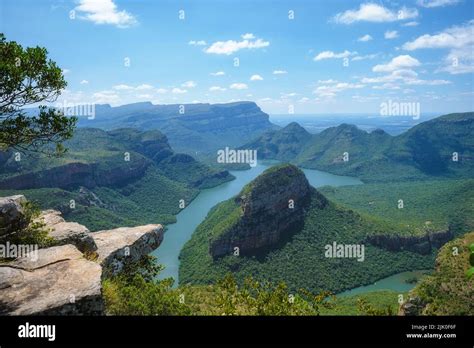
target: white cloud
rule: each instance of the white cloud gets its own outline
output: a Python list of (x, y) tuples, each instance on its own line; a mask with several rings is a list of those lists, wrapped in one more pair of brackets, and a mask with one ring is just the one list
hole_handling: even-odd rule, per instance
[(344, 50), (346, 51), (340, 53), (336, 53), (332, 51), (324, 51), (320, 53), (313, 58), (314, 61), (320, 61), (326, 59), (331, 59), (346, 58), (352, 55), (354, 55), (357, 53), (355, 52), (351, 52), (347, 50)]
[(305, 97), (303, 97), (297, 101), (300, 103), (305, 103), (311, 100), (309, 99), (311, 98)]
[(214, 91), (226, 91), (226, 88), (225, 88), (218, 86), (213, 86), (209, 88), (209, 91), (213, 92)]
[(259, 81), (263, 80), (263, 77), (257, 74), (253, 75), (250, 78), (251, 81)]
[(167, 93), (167, 89), (163, 88), (159, 88), (155, 90), (156, 93), (161, 94)]
[(273, 75), (276, 75), (287, 74), (287, 71), (283, 70), (274, 70), (273, 73)]
[(196, 82), (192, 81), (187, 81), (182, 84), (181, 83), (181, 87), (186, 88), (193, 88), (197, 86)]
[(329, 84), (338, 83), (338, 81), (337, 80), (329, 79), (327, 80), (320, 80), (319, 79), (318, 84)]
[(69, 69), (68, 69), (62, 69), (62, 73), (65, 75), (71, 72), (70, 71)]
[(93, 94), (93, 102), (99, 104), (114, 104), (120, 102), (120, 98), (114, 91), (110, 91), (106, 90), (104, 91), (100, 91)]
[(373, 3), (365, 3), (360, 5), (359, 9), (355, 10), (348, 10), (342, 13), (338, 13), (333, 19), (336, 23), (349, 24), (356, 22), (363, 21), (379, 23), (386, 22), (391, 22), (415, 18), (419, 15), (417, 9), (411, 9), (403, 7), (398, 10), (390, 10), (381, 5)]
[(403, 45), (403, 49), (411, 51), (416, 49), (433, 48), (460, 48), (468, 45), (472, 45), (474, 41), (474, 20), (470, 20), (466, 25), (460, 26), (453, 26), (438, 34), (434, 35), (425, 34), (410, 42), (408, 42)]
[(312, 92), (315, 94), (319, 97), (322, 98), (332, 98), (334, 97), (339, 93), (346, 90), (355, 89), (359, 89), (365, 87), (365, 85), (363, 84), (340, 82), (341, 83), (320, 86), (316, 88), (317, 89)]
[(193, 40), (192, 40), (188, 42), (189, 45), (196, 46), (203, 46), (207, 45), (206, 41), (202, 40), (197, 41)]
[(372, 40), (373, 39), (371, 35), (367, 34), (361, 37), (359, 37), (357, 41), (363, 42), (367, 42)]
[(412, 57), (409, 55), (401, 55), (392, 59), (389, 63), (385, 64), (381, 64), (374, 66), (372, 70), (375, 72), (389, 72), (401, 69), (403, 69), (415, 67), (420, 65), (420, 62), (416, 59)]
[(79, 13), (78, 18), (93, 22), (96, 24), (109, 24), (114, 25), (120, 28), (126, 28), (137, 23), (137, 21), (133, 15), (124, 10), (118, 11), (117, 7), (112, 0), (80, 0), (78, 6), (73, 9)]
[(243, 90), (248, 88), (248, 86), (244, 83), (234, 83), (229, 86), (230, 89)]
[(152, 86), (148, 84), (142, 84), (138, 86), (134, 89), (139, 90), (148, 90), (153, 89), (153, 86)]
[(121, 84), (113, 86), (113, 89), (118, 90), (133, 90), (134, 88), (134, 87), (124, 84)]
[(255, 39), (255, 38), (254, 34), (250, 33), (245, 33), (247, 34), (243, 34), (241, 37), (246, 40), (248, 40)]
[(82, 84), (89, 84), (89, 81), (87, 80), (83, 80), (79, 83)]
[[(214, 42), (211, 46), (206, 49), (205, 48), (205, 52), (211, 54), (220, 54), (229, 55), (234, 53), (242, 49), (254, 49), (263, 48), (269, 46), (270, 42), (260, 39), (256, 39), (253, 36), (252, 39), (244, 39), (241, 41), (230, 40), (224, 41), (220, 41)], [(241, 36), (247, 36), (250, 34), (245, 34)]]
[(215, 76), (224, 76), (225, 74), (225, 72), (223, 71), (217, 71), (219, 72), (211, 73), (210, 74), (210, 75)]
[(402, 24), (402, 26), (409, 27), (410, 27), (418, 26), (420, 24), (416, 21), (412, 21)]
[(474, 19), (462, 25), (448, 28), (443, 31), (433, 35), (426, 34), (419, 37), (413, 41), (405, 43), (402, 47), (406, 50), (411, 51), (419, 49), (450, 49), (449, 53), (444, 59), (444, 66), (437, 70), (448, 72), (451, 74), (457, 74), (470, 73), (474, 72)]
[(385, 39), (394, 39), (398, 37), (399, 36), (397, 31), (395, 30), (391, 31), (386, 31), (384, 34)]
[(178, 88), (176, 88), (176, 87), (172, 89), (172, 93), (175, 94), (182, 94), (187, 93), (187, 90)]
[(459, 3), (459, 0), (418, 0), (417, 3), (420, 6), (428, 8), (441, 7), (452, 5)]

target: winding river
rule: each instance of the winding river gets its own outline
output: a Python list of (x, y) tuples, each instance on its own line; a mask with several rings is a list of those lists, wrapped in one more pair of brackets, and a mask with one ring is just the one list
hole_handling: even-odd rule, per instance
[[(260, 161), (257, 165), (249, 170), (241, 171), (231, 171), (236, 179), (213, 188), (202, 190), (192, 202), (176, 216), (177, 222), (168, 226), (163, 242), (152, 254), (157, 257), (158, 263), (162, 264), (165, 268), (160, 274), (159, 279), (174, 277), (176, 286), (178, 284), (179, 254), (185, 243), (190, 239), (192, 234), (196, 228), (205, 218), (210, 209), (217, 204), (238, 194), (245, 184), (251, 181), (272, 165), (272, 162), (261, 163)], [(315, 187), (327, 185), (335, 186), (363, 184), (358, 178), (339, 176), (317, 170), (303, 169), (304, 172), (310, 184)]]

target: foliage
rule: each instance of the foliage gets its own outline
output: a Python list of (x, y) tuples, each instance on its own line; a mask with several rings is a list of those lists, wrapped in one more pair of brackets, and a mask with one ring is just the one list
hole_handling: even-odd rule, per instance
[(54, 143), (56, 147), (55, 152), (59, 154), (64, 153), (65, 149), (61, 143), (66, 139), (71, 138), (77, 119), (73, 117), (68, 117), (56, 110), (41, 105), (37, 116), (29, 116), (20, 109), (26, 106), (41, 102), (51, 102), (56, 100), (60, 93), (66, 86), (62, 71), (53, 61), (47, 58), (48, 51), (43, 47), (25, 48), (13, 41), (7, 41), (4, 35), (0, 33), (0, 146), (0, 150), (6, 150), (12, 148), (23, 150), (43, 152), (42, 148), (46, 144)]
[(464, 236), (449, 242), (442, 247), (439, 252), (436, 261), (437, 266), (435, 272), (430, 276), (425, 277), (412, 291), (411, 296), (418, 297), (425, 306), (421, 314), (426, 315), (474, 315), (474, 279), (466, 276), (466, 271), (470, 268), (469, 260), (470, 252), (469, 245), (474, 242), (474, 231), (464, 235)]
[(38, 248), (48, 247), (54, 245), (54, 241), (48, 234), (49, 230), (43, 220), (39, 219), (40, 211), (32, 202), (27, 201), (21, 203), (25, 222), (25, 227), (13, 232), (13, 233), (7, 235), (5, 242), (8, 242), (12, 244), (27, 244), (31, 245), (33, 244), (38, 245)]
[[(259, 281), (267, 280), (276, 283), (285, 282), (291, 291), (303, 288), (313, 292), (330, 291), (337, 293), (357, 286), (369, 284), (395, 273), (415, 269), (430, 269), (434, 263), (434, 254), (422, 255), (407, 251), (393, 252), (364, 243), (365, 238), (372, 233), (398, 234), (407, 232), (402, 230), (395, 224), (364, 216), (330, 202), (322, 208), (317, 197), (313, 195), (310, 207), (306, 213), (303, 229), (295, 233), (290, 241), (280, 247), (257, 256), (226, 256), (214, 261), (209, 252), (209, 240), (223, 228), (226, 228), (227, 221), (233, 222), (233, 211), (235, 204), (232, 199), (219, 204), (211, 210), (206, 218), (198, 227), (181, 251), (179, 275), (181, 284), (211, 284), (231, 271), (240, 285), (250, 276)], [(335, 242), (347, 244), (365, 244), (365, 262), (344, 258), (325, 258), (325, 245)]]
[[(411, 234), (424, 233), (428, 230), (441, 230), (450, 228), (457, 236), (474, 228), (474, 179), (468, 179), (454, 180), (445, 180), (375, 184), (368, 184), (355, 186), (325, 187), (318, 189), (330, 199), (348, 208), (353, 209), (363, 214), (377, 217), (388, 221), (399, 226), (401, 231), (407, 231)], [(404, 209), (398, 209), (398, 199), (403, 199)]]

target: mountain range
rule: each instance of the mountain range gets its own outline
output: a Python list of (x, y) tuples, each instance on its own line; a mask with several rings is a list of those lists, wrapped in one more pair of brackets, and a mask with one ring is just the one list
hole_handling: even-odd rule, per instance
[(272, 159), (291, 162), (306, 168), (324, 170), (335, 174), (355, 176), (367, 182), (378, 182), (426, 179), (432, 177), (470, 177), (474, 168), (474, 112), (445, 115), (419, 124), (397, 136), (392, 136), (379, 129), (369, 132), (358, 129), (355, 125), (344, 124), (326, 129), (319, 134), (311, 134), (297, 123), (291, 123), (282, 129), (269, 131), (240, 148), (257, 150), (259, 159)]

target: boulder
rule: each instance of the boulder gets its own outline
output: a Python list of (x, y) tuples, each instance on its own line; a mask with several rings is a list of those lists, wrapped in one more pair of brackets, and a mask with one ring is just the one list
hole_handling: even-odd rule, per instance
[(121, 271), (125, 260), (136, 261), (144, 255), (148, 254), (157, 248), (161, 243), (163, 239), (163, 227), (159, 224), (151, 224), (147, 225), (134, 227), (125, 227), (109, 230), (95, 232), (90, 234), (94, 240), (97, 247), (98, 261), (106, 270), (105, 274), (116, 274)]
[(0, 197), (0, 237), (4, 235), (8, 234), (16, 230), (26, 227), (27, 223), (24, 214), (23, 209), (21, 204), (27, 201), (23, 195), (13, 195), (15, 196), (4, 197)]
[(80, 251), (74, 245), (62, 245), (38, 250), (36, 257), (22, 257), (10, 263), (0, 265), (0, 314), (15, 315), (99, 315), (104, 313), (104, 304), (101, 295), (101, 279), (102, 269), (98, 263), (85, 259)]
[(53, 238), (59, 245), (72, 244), (76, 246), (81, 252), (94, 252), (97, 248), (93, 238), (90, 235), (89, 231), (86, 227), (75, 222), (67, 222), (61, 217), (61, 213), (59, 211), (51, 210), (47, 210), (42, 212), (41, 216), (38, 219), (43, 221), (49, 229), (49, 236)]

